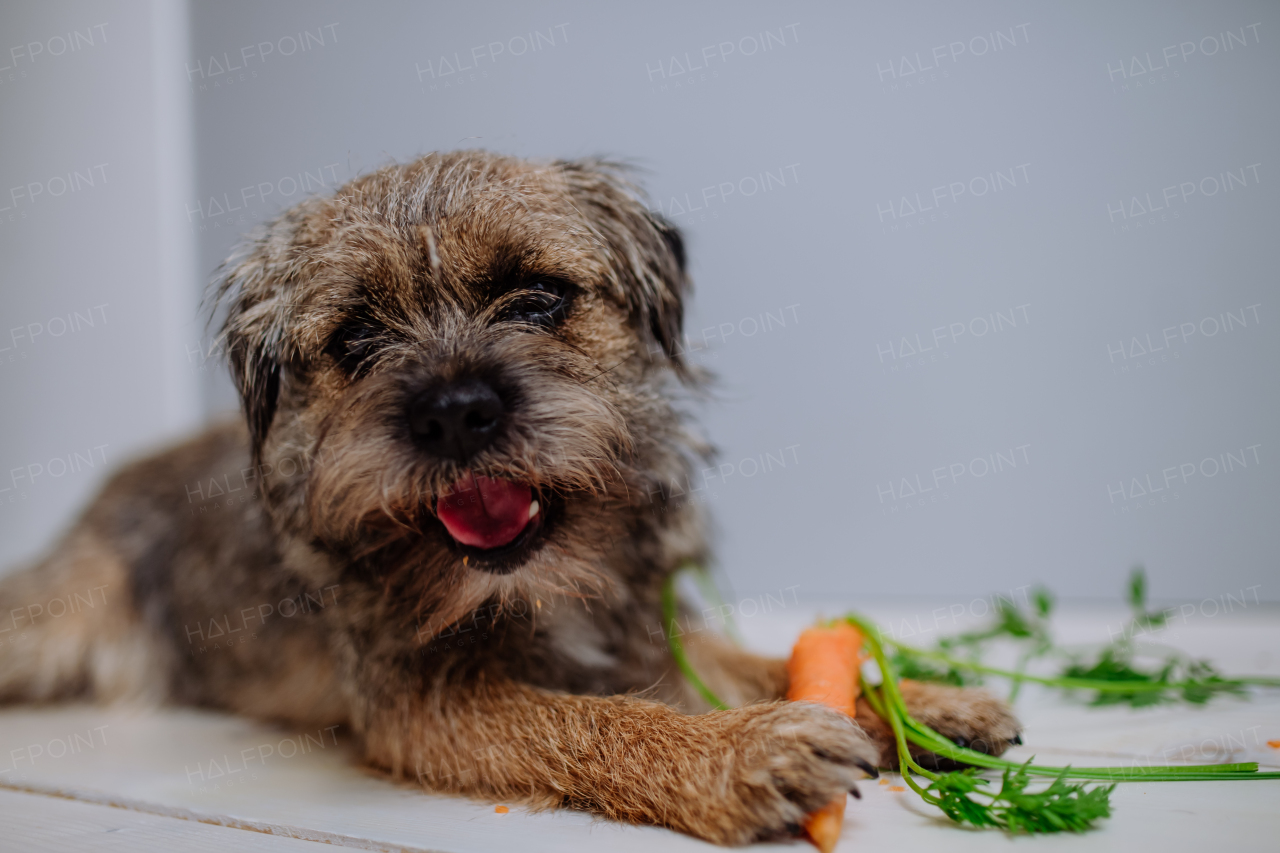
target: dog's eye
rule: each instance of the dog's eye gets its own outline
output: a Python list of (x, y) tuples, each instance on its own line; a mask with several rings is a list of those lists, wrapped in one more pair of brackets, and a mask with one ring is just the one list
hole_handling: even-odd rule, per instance
[(334, 359), (342, 370), (350, 375), (354, 375), (367, 366), (371, 358), (379, 348), (379, 336), (376, 328), (369, 323), (357, 320), (344, 323), (334, 332), (325, 348), (325, 352)]
[(557, 325), (566, 314), (571, 294), (571, 286), (565, 282), (551, 278), (539, 278), (525, 281), (516, 289), (510, 293), (511, 298), (503, 313), (503, 319), (547, 327)]

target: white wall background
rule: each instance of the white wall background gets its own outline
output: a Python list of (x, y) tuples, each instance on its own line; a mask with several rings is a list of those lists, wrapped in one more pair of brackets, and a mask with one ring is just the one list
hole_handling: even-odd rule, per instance
[(69, 522), (114, 465), (198, 426), (204, 413), (199, 390), (183, 363), (183, 340), (198, 341), (195, 238), (166, 211), (193, 190), (190, 95), (170, 69), (184, 60), (188, 41), (185, 5), (133, 2), (0, 4), (0, 411), (0, 564), (7, 568), (38, 553)]
[[(700, 484), (718, 522), (721, 563), (741, 592), (797, 585), (801, 595), (976, 594), (1044, 581), (1065, 595), (1114, 598), (1131, 564), (1145, 562), (1157, 596), (1192, 599), (1248, 589), (1280, 601), (1277, 457), (1280, 440), (1277, 315), (1280, 10), (1273, 3), (1164, 3), (910, 3), (875, 11), (844, 3), (648, 3), (632, 9), (585, 3), (190, 3), (190, 57), (181, 62), (183, 6), (165, 15), (161, 37), (149, 6), (10, 4), (0, 31), (15, 45), (108, 21), (106, 46), (3, 71), (0, 176), (12, 187), (105, 161), (110, 185), (6, 213), (0, 232), (5, 329), (106, 302), (109, 324), (0, 354), (6, 414), (1, 430), (5, 470), (106, 442), (112, 462), (185, 422), (197, 388), (207, 417), (234, 406), (222, 365), (198, 349), (181, 313), (239, 235), (311, 189), (432, 150), (477, 146), (534, 157), (610, 154), (643, 164), (655, 205), (686, 229), (697, 289), (688, 328), (693, 357), (720, 374), (717, 399), (699, 412), (725, 463)], [(98, 470), (0, 493), (0, 557), (30, 555), (96, 483)], [(193, 274), (184, 263), (183, 240), (198, 242)]]

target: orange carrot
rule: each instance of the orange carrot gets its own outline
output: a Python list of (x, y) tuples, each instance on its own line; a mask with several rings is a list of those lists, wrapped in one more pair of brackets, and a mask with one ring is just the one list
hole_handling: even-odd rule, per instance
[(837, 845), (842, 827), (847, 796), (842, 795), (806, 817), (804, 824), (804, 829), (810, 841), (823, 853), (832, 853)]
[[(829, 627), (812, 627), (804, 631), (796, 641), (787, 665), (790, 682), (787, 694), (788, 700), (817, 702), (854, 716), (859, 688), (860, 651), (864, 638), (856, 628), (844, 621)], [(804, 827), (811, 842), (823, 853), (832, 853), (838, 841), (847, 797), (843, 794), (807, 817)]]
[(811, 701), (821, 703), (854, 716), (856, 699), (859, 693), (858, 674), (862, 636), (859, 630), (845, 621), (830, 627), (815, 626), (805, 630), (796, 641), (787, 667), (790, 681), (787, 698), (793, 701)]

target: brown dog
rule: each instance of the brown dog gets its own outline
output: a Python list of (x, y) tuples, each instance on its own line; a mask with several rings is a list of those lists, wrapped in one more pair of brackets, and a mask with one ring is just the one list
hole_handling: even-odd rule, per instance
[[(852, 787), (865, 770), (895, 764), (891, 735), (864, 703), (857, 723), (816, 705), (780, 703), (787, 681), (782, 664), (711, 641), (690, 648), (697, 668), (736, 709), (712, 713), (680, 679), (659, 630), (661, 585), (680, 564), (707, 558), (697, 508), (668, 499), (666, 485), (684, 480), (703, 449), (684, 429), (669, 399), (670, 382), (697, 378), (680, 355), (683, 301), (689, 287), (680, 235), (646, 209), (617, 167), (595, 161), (536, 163), (463, 151), (384, 169), (286, 211), (230, 263), (219, 293), (227, 312), (223, 336), (246, 417), (120, 471), (46, 561), (0, 584), (0, 606), (20, 639), (0, 645), (0, 700), (141, 698), (206, 705), (305, 725), (343, 723), (354, 731), (370, 764), (437, 790), (589, 810), (615, 819), (664, 825), (719, 843), (740, 843), (794, 833), (803, 815)], [(999, 753), (1018, 732), (1012, 716), (984, 693), (917, 686), (907, 692), (914, 713), (943, 732)], [(30, 608), (57, 596), (71, 603), (56, 620)], [(83, 606), (92, 589), (106, 604)]]

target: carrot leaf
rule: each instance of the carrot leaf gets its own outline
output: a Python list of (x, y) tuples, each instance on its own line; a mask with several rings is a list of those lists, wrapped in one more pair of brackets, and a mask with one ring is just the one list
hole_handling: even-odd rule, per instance
[(1004, 769), (1000, 790), (994, 792), (988, 791), (989, 781), (979, 776), (976, 767), (941, 775), (924, 790), (938, 799), (937, 806), (954, 821), (980, 827), (992, 827), (1014, 832), (1082, 832), (1091, 828), (1098, 819), (1109, 817), (1111, 813), (1109, 795), (1115, 784), (1088, 788), (1081, 784), (1068, 784), (1063, 774), (1054, 779), (1046, 789), (1033, 792), (1026, 790), (1032, 781), (1025, 765), (1016, 771), (1009, 768)]

